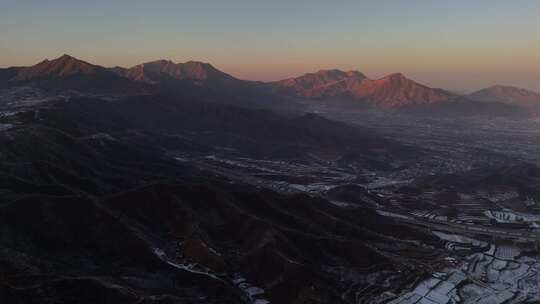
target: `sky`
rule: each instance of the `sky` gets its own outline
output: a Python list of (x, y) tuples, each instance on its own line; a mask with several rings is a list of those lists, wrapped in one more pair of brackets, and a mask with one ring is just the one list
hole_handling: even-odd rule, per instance
[(393, 72), (401, 72), (422, 83), (459, 92), (467, 92), (496, 84), (512, 85), (540, 91), (540, 0), (451, 0), (364, 0), (200, 0), (194, 1), (174, 0), (95, 0), (91, 1), (67, 0), (0, 0), (0, 67), (32, 65), (46, 58), (52, 59), (66, 53), (89, 62), (106, 66), (131, 66), (151, 60), (168, 59), (178, 62), (193, 60), (209, 62), (220, 69), (242, 79), (259, 80), (277, 80), (323, 69), (359, 70), (372, 78), (378, 78)]

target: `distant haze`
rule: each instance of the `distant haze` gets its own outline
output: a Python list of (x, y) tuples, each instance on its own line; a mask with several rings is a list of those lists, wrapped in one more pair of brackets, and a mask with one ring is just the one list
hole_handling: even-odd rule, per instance
[(374, 79), (395, 72), (402, 72), (411, 78), (432, 86), (460, 92), (468, 92), (495, 84), (511, 85), (540, 91), (540, 1), (532, 0), (502, 1), (498, 0), (454, 1), (405, 0), (341, 1), (305, 0), (289, 1), (282, 0), (268, 1), (239, 0), (221, 1), (145, 1), (139, 0), (97, 1), (77, 1), (59, 0), (43, 1), (0, 0), (0, 67), (34, 64), (46, 58), (54, 58), (67, 53), (96, 64), (107, 66), (130, 66), (151, 60), (168, 59), (178, 62), (193, 60), (209, 62), (218, 68), (240, 78), (256, 80), (277, 80), (323, 69), (359, 70)]

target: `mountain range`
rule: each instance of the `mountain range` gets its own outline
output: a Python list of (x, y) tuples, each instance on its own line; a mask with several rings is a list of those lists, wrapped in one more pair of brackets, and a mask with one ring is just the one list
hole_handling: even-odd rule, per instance
[(420, 108), (426, 106), (430, 108), (439, 107), (448, 108), (455, 104), (463, 105), (472, 104), (471, 108), (487, 106), (476, 103), (503, 104), (518, 108), (529, 108), (540, 104), (540, 94), (522, 89), (506, 86), (495, 86), (481, 90), (469, 95), (461, 95), (437, 88), (432, 88), (414, 81), (398, 72), (379, 79), (371, 79), (359, 71), (323, 70), (279, 81), (265, 83), (238, 79), (222, 71), (207, 63), (192, 61), (184, 63), (175, 63), (169, 60), (161, 60), (144, 63), (128, 68), (115, 67), (109, 68), (91, 64), (68, 55), (64, 55), (54, 60), (45, 60), (33, 66), (0, 69), (0, 87), (27, 85), (55, 91), (71, 90), (102, 94), (115, 94), (132, 95), (145, 94), (165, 90), (176, 93), (200, 97), (221, 102), (272, 107), (278, 104), (283, 104), (283, 100), (322, 100), (330, 102), (335, 99), (346, 100), (383, 109)]
[(426, 104), (449, 101), (456, 97), (454, 94), (440, 89), (431, 88), (420, 84), (407, 78), (402, 73), (397, 73), (389, 75), (383, 78), (374, 80), (370, 79), (363, 74), (357, 71), (344, 72), (339, 70), (322, 70), (316, 73), (308, 74), (295, 78), (279, 81), (273, 84), (278, 92), (298, 97), (310, 99), (315, 98), (319, 99), (328, 98), (349, 98), (364, 101), (386, 108), (393, 108), (407, 105)]

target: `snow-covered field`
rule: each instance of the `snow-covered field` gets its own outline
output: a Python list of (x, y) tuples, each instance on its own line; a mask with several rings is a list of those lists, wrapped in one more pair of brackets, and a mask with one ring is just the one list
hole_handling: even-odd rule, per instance
[(499, 211), (490, 210), (483, 212), (487, 217), (494, 220), (499, 223), (520, 223), (527, 224), (533, 228), (537, 228), (538, 224), (540, 224), (540, 215), (536, 215), (511, 211), (510, 210), (506, 211)]
[(454, 266), (446, 268), (440, 273), (435, 273), (429, 278), (418, 284), (415, 289), (400, 296), (388, 303), (393, 304), (410, 304), (414, 303), (423, 304), (480, 303), (491, 304), (514, 303), (521, 303), (529, 301), (540, 301), (540, 261), (538, 257), (521, 255), (521, 250), (515, 246), (489, 244), (463, 236), (447, 234), (440, 232), (434, 232), (438, 237), (452, 245), (464, 248), (468, 246), (483, 248), (481, 252), (472, 253)]

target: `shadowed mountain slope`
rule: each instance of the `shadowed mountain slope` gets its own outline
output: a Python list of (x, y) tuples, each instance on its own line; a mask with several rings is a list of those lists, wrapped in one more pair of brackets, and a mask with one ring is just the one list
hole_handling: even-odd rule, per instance
[[(0, 298), (7, 303), (253, 303), (349, 303), (362, 296), (367, 301), (387, 290), (379, 286), (392, 282), (396, 292), (414, 283), (417, 276), (426, 276), (430, 268), (426, 262), (438, 260), (441, 252), (432, 248), (419, 248), (408, 240), (421, 240), (426, 244), (441, 245), (432, 236), (378, 215), (367, 205), (348, 211), (323, 199), (302, 195), (281, 194), (209, 172), (195, 162), (185, 163), (174, 158), (179, 154), (205, 155), (218, 153), (220, 145), (236, 155), (277, 159), (307, 158), (308, 153), (332, 158), (354, 151), (366, 165), (385, 146), (389, 153), (417, 152), (363, 130), (311, 115), (294, 118), (284, 117), (265, 111), (249, 110), (197, 101), (148, 97), (113, 101), (85, 98), (52, 102), (22, 111), (8, 118), (14, 127), (0, 133), (0, 223)], [(346, 292), (352, 289), (365, 291), (360, 295)]]

